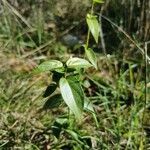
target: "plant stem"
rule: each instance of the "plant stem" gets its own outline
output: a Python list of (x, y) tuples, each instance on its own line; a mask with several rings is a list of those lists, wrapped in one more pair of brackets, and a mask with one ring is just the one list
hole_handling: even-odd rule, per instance
[(147, 102), (147, 62), (148, 64), (147, 59), (147, 42), (145, 42), (144, 55), (145, 70), (145, 78), (144, 85), (145, 83), (144, 87), (145, 85), (144, 98), (144, 106), (142, 116), (142, 121), (141, 125), (142, 125), (141, 129), (142, 135), (141, 136), (141, 140), (140, 147), (143, 148), (144, 138), (145, 134), (144, 133), (144, 124), (145, 114)]

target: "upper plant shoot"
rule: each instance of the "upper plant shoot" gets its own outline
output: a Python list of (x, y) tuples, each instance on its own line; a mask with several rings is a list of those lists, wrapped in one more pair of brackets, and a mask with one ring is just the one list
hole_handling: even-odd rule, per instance
[(97, 19), (97, 16), (91, 14), (87, 14), (86, 20), (90, 31), (94, 38), (96, 43), (98, 43), (98, 39), (100, 31), (100, 25)]

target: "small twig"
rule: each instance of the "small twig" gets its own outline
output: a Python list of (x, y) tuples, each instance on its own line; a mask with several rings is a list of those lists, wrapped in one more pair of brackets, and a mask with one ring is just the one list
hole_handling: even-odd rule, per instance
[(145, 90), (144, 97), (145, 95), (144, 101), (145, 99), (144, 104), (144, 106), (142, 120), (142, 127), (144, 124), (145, 113), (147, 102), (147, 58), (146, 60), (147, 52), (147, 48), (148, 42), (145, 42), (145, 53), (144, 57), (145, 63)]
[(107, 54), (105, 42), (103, 31), (102, 25), (103, 27), (102, 22), (102, 15), (103, 13), (107, 8), (111, 0), (107, 0), (105, 3), (105, 5), (102, 5), (100, 12), (99, 18), (100, 26), (100, 34), (102, 49), (105, 56), (107, 55)]
[[(113, 22), (108, 18), (106, 16), (99, 14), (99, 15), (110, 23), (115, 27), (119, 30), (118, 31), (122, 32), (130, 41), (131, 43), (132, 41), (132, 45), (133, 44), (139, 49), (143, 56), (145, 55), (145, 53), (143, 49), (129, 36), (128, 33), (123, 30), (123, 29)], [(146, 57), (146, 58), (149, 64), (150, 64), (150, 58), (147, 54)]]
[(103, 52), (106, 56), (107, 55), (105, 43), (104, 38), (102, 26), (101, 16), (99, 15), (100, 29), (100, 35), (101, 41)]
[(5, 0), (2, 0), (4, 6), (5, 4), (10, 10), (11, 8), (12, 13), (14, 14), (24, 22), (28, 28), (32, 28), (32, 27), (20, 13), (12, 6)]
[[(21, 58), (25, 58), (36, 53), (40, 51), (40, 52), (44, 52), (48, 50), (47, 49), (43, 49), (46, 47), (50, 45), (54, 42), (55, 42), (57, 38), (56, 37), (51, 40), (38, 47), (30, 52), (26, 53), (25, 55), (21, 56)], [(60, 34), (59, 37), (61, 37), (65, 35), (66, 34), (76, 26), (71, 26), (71, 27)]]
[(145, 135), (144, 132), (144, 126), (145, 112), (147, 108), (147, 46), (148, 42), (145, 42), (144, 54), (145, 68), (145, 86), (144, 84), (145, 88), (145, 90), (144, 97), (145, 95), (144, 101), (144, 105), (142, 113), (142, 121), (141, 126), (142, 124), (141, 130), (142, 134), (141, 137), (141, 141), (143, 141)]
[(26, 55), (21, 56), (21, 58), (25, 58), (29, 56), (34, 54), (39, 51), (41, 50), (43, 51), (42, 52), (46, 51), (46, 49), (42, 50), (42, 49), (53, 43), (56, 39), (55, 37), (54, 39), (45, 43), (34, 50), (32, 50), (32, 51), (25, 54)]

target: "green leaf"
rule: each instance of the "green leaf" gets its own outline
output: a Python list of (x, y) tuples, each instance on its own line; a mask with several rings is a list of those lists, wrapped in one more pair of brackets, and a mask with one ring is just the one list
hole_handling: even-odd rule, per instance
[(63, 63), (57, 60), (48, 60), (50, 61), (46, 61), (40, 64), (35, 70), (35, 72), (40, 73), (38, 72), (52, 71), (54, 70), (59, 71), (63, 69)]
[(44, 98), (49, 96), (56, 90), (57, 86), (55, 83), (51, 83), (46, 89), (43, 95)]
[(100, 25), (98, 21), (96, 16), (89, 14), (87, 14), (86, 20), (90, 31), (92, 34), (96, 42), (97, 43), (98, 43), (98, 39), (100, 30)]
[(93, 2), (98, 3), (104, 3), (104, 0), (93, 0)]
[(68, 124), (68, 119), (66, 118), (56, 118), (56, 123), (63, 127), (67, 126)]
[(76, 97), (77, 102), (80, 109), (82, 110), (84, 106), (84, 92), (80, 83), (77, 77), (78, 76), (69, 76), (68, 75), (67, 80), (73, 92), (74, 96), (75, 97)]
[(92, 102), (86, 97), (84, 101), (84, 109), (90, 112), (91, 113), (92, 113), (94, 119), (97, 127), (99, 127), (99, 125), (96, 114), (95, 115), (95, 110), (94, 110)]
[(43, 107), (43, 109), (47, 109), (58, 108), (59, 104), (60, 105), (62, 101), (63, 100), (61, 95), (59, 94), (57, 94), (53, 96), (48, 99), (45, 103)]
[(85, 47), (85, 52), (87, 56), (87, 57), (93, 66), (97, 69), (97, 58), (93, 50), (90, 48), (86, 49)]
[[(82, 112), (83, 110), (83, 106), (82, 106), (84, 99), (82, 99), (81, 95), (77, 93), (79, 92), (75, 91), (75, 88), (73, 89), (72, 85), (70, 84), (69, 83), (66, 78), (61, 78), (59, 84), (61, 93), (63, 98), (65, 102), (68, 106), (69, 108), (74, 114), (78, 119), (81, 118)], [(76, 87), (77, 87), (76, 83), (74, 83), (74, 87)]]
[(74, 58), (70, 58), (66, 63), (67, 67), (72, 68), (87, 68), (93, 66), (86, 60), (81, 58), (75, 57)]
[(65, 129), (66, 132), (70, 134), (73, 138), (74, 139), (77, 141), (81, 142), (79, 139), (80, 135), (79, 137), (79, 133), (78, 135), (75, 131), (67, 129), (66, 131)]
[(87, 97), (86, 97), (84, 101), (84, 109), (93, 113), (95, 113), (93, 106), (93, 105)]

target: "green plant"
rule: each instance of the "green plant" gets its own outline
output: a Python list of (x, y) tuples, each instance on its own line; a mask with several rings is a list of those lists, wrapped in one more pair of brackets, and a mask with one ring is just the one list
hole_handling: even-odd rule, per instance
[(57, 88), (57, 86), (60, 90), (61, 95), (59, 94), (58, 94), (51, 96), (47, 103), (45, 104), (45, 108), (49, 103), (49, 107), (54, 106), (60, 105), (59, 101), (61, 101), (61, 96), (69, 108), (74, 114), (78, 119), (81, 118), (83, 110), (86, 109), (92, 111), (90, 112), (94, 112), (92, 105), (86, 96), (83, 89), (82, 84), (83, 86), (82, 80), (85, 73), (85, 69), (90, 68), (88, 67), (93, 67), (97, 70), (97, 61), (96, 56), (94, 52), (90, 47), (89, 49), (89, 43), (90, 35), (91, 33), (94, 38), (95, 42), (98, 43), (99, 31), (100, 33), (99, 23), (95, 14), (94, 16), (94, 5), (98, 3), (103, 3), (103, 1), (101, 0), (93, 0), (92, 5), (91, 12), (87, 15), (86, 19), (88, 26), (88, 32), (86, 44), (84, 46), (85, 52), (87, 59), (83, 58), (74, 57), (70, 57), (66, 62), (62, 62), (57, 60), (51, 60), (44, 62), (38, 66), (35, 70), (36, 74), (38, 72), (52, 71), (52, 82), (47, 88), (43, 96), (46, 97), (51, 95)]

